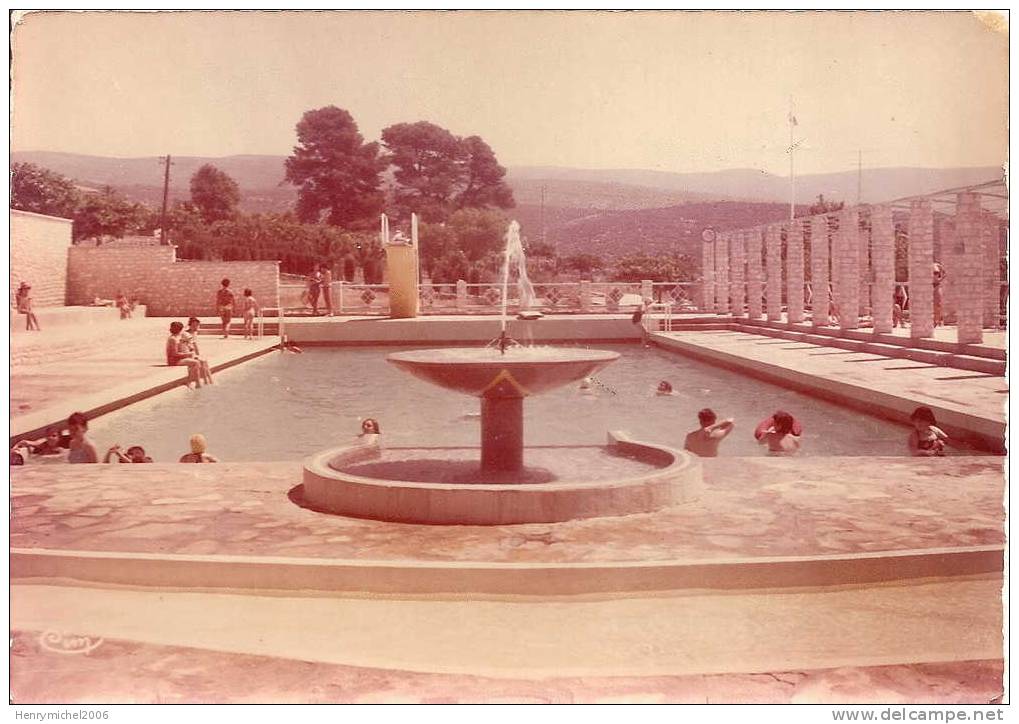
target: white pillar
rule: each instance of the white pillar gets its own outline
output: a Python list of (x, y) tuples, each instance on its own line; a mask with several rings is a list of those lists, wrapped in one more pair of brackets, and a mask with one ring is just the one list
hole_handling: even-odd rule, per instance
[(891, 207), (884, 205), (871, 208), (871, 249), (874, 273), (874, 285), (872, 289), (872, 313), (875, 333), (890, 333), (892, 329), (892, 313), (895, 282), (895, 234)]
[[(911, 337), (915, 339), (931, 337), (933, 333), (933, 214), (931, 202), (927, 199), (912, 200), (910, 205), (909, 228), (909, 292), (910, 326)], [(980, 234), (977, 228), (976, 244), (980, 247)]]
[(762, 233), (759, 226), (749, 230), (746, 235), (747, 273), (748, 319), (759, 320), (762, 314), (762, 261), (761, 257), (762, 241)]
[(786, 267), (786, 290), (788, 323), (799, 323), (803, 321), (804, 315), (804, 249), (802, 220), (794, 219), (787, 228)]
[(858, 233), (858, 212), (856, 207), (839, 211), (839, 230), (836, 239), (836, 253), (838, 271), (835, 278), (834, 291), (835, 300), (839, 313), (841, 329), (857, 329), (859, 322), (859, 289), (860, 267)]
[(811, 217), (811, 274), (812, 296), (812, 325), (816, 327), (828, 325), (829, 248), (828, 229), (828, 218), (824, 215)]
[(956, 257), (959, 261), (958, 277), (956, 287), (957, 293), (957, 342), (965, 344), (978, 344), (982, 342), (983, 303), (982, 298), (984, 285), (983, 272), (983, 245), (981, 223), (981, 210), (979, 197), (972, 193), (961, 193), (957, 196), (955, 229), (956, 233)]
[(745, 275), (746, 257), (744, 233), (741, 229), (733, 232), (730, 237), (729, 250), (731, 263), (730, 268), (730, 284), (732, 303), (731, 309), (733, 316), (744, 316), (746, 303), (746, 286)]
[(728, 234), (719, 234), (716, 239), (715, 244), (716, 307), (717, 314), (727, 314), (730, 309)]
[(715, 283), (714, 260), (714, 242), (703, 242), (702, 247), (702, 297), (701, 311), (705, 313), (715, 313)]
[(766, 295), (766, 302), (767, 320), (772, 321), (781, 321), (782, 273), (781, 246), (781, 225), (773, 224), (766, 228), (765, 237), (767, 278)]

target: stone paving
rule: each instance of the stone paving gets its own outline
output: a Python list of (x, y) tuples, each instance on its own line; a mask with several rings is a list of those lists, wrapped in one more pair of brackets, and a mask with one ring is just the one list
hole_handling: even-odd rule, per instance
[(714, 357), (752, 369), (758, 368), (793, 382), (808, 384), (823, 392), (849, 389), (857, 402), (880, 401), (884, 404), (898, 402), (903, 409), (924, 405), (945, 413), (956, 423), (981, 434), (1000, 438), (1004, 433), (1008, 395), (1007, 379), (996, 375), (959, 370), (864, 352), (855, 352), (742, 332), (716, 330), (659, 333), (654, 336), (666, 348), (686, 349), (700, 356)]
[[(33, 335), (25, 334), (12, 337), (12, 365), (10, 369), (12, 436), (24, 434), (52, 424), (64, 422), (71, 412), (99, 410), (116, 401), (135, 401), (157, 390), (184, 384), (186, 377), (184, 368), (166, 367), (164, 349), (170, 318), (140, 318), (111, 324), (56, 328)], [(199, 340), (200, 351), (215, 370), (272, 347), (279, 339), (267, 336), (260, 340), (247, 340), (233, 336), (227, 340), (211, 335), (202, 335)]]
[(12, 470), (11, 547), (155, 553), (320, 557), (371, 560), (542, 562), (704, 560), (745, 556), (813, 555), (1003, 544), (1004, 497), (1003, 459), (994, 457), (902, 458), (722, 458), (704, 460), (705, 492), (696, 502), (648, 514), (544, 524), (493, 527), (405, 525), (338, 517), (302, 509), (288, 499), (288, 492), (302, 481), (300, 463), (223, 463), (216, 465), (41, 465)]
[(537, 703), (787, 703), (984, 704), (1001, 701), (1003, 666), (1001, 659), (922, 664), (821, 669), (755, 674), (726, 674), (674, 676), (596, 676), (531, 679), (425, 673), (310, 662), (291, 659), (108, 639), (84, 656), (54, 652), (40, 645), (41, 631), (14, 630), (11, 637), (11, 700), (13, 704), (69, 702), (84, 703)]

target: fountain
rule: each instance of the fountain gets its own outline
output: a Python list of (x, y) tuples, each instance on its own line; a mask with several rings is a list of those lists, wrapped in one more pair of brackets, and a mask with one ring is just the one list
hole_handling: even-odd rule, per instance
[(692, 498), (701, 482), (698, 458), (667, 447), (637, 442), (622, 433), (610, 433), (608, 446), (538, 446), (526, 448), (529, 461), (525, 461), (523, 399), (586, 378), (618, 358), (618, 353), (590, 349), (524, 346), (507, 336), (508, 287), (513, 263), (518, 269), (521, 310), (526, 310), (534, 300), (533, 288), (528, 278), (518, 224), (513, 221), (506, 232), (500, 336), (483, 348), (454, 348), (419, 350), (389, 354), (388, 361), (418, 378), (450, 390), (480, 398), (481, 412), (480, 460), (476, 448), (382, 448), (374, 435), (357, 444), (322, 452), (305, 464), (303, 500), (308, 507), (326, 512), (373, 519), (439, 524), (500, 524), (561, 521), (576, 518), (648, 512)]

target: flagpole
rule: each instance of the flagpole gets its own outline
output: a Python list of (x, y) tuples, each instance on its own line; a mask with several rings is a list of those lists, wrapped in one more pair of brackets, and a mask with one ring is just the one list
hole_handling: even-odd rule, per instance
[(793, 103), (792, 96), (790, 96), (790, 105), (788, 121), (789, 127), (789, 146), (790, 168), (790, 221), (793, 221), (795, 217), (795, 187), (794, 164), (794, 126)]

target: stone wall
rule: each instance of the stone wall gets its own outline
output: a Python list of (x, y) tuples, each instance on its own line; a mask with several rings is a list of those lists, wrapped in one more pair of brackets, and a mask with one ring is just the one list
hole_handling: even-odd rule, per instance
[(68, 304), (90, 305), (95, 297), (113, 299), (119, 291), (147, 306), (149, 316), (212, 316), (216, 315), (215, 294), (223, 277), (231, 279), (231, 286), (239, 300), (245, 287), (250, 288), (261, 307), (277, 307), (279, 297), (279, 270), (277, 261), (176, 261), (174, 246), (160, 246), (125, 248), (73, 246), (68, 253), (67, 268)]
[(35, 307), (62, 306), (66, 300), (67, 272), (67, 251), (72, 242), (72, 220), (43, 215), (12, 209), (10, 215), (10, 304), (14, 307), (14, 296), (20, 283), (26, 280), (32, 287), (32, 299)]

